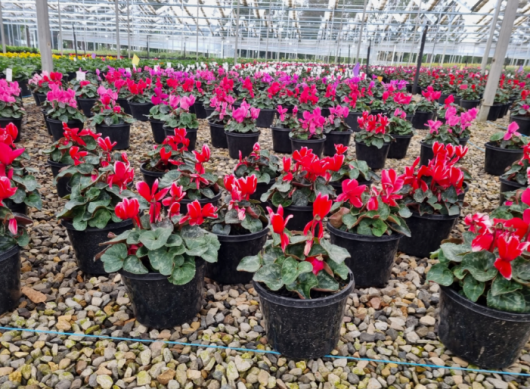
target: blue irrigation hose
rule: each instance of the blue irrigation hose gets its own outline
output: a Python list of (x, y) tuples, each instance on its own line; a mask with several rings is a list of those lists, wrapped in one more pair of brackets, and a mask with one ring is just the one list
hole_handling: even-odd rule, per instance
[[(0, 330), (29, 332), (55, 335), (62, 336), (75, 336), (102, 339), (118, 341), (138, 342), (147, 343), (161, 342), (169, 344), (205, 348), (211, 348), (231, 351), (232, 350), (237, 351), (258, 353), (267, 354), (282, 355), (279, 352), (256, 349), (250, 349), (235, 347), (220, 346), (214, 344), (208, 345), (202, 344), (173, 341), (146, 339), (115, 337), (103, 335), (87, 334), (69, 333), (46, 330), (29, 329), (10, 327), (6, 327), (0, 326)], [(345, 359), (358, 361), (362, 361), (409, 366), (430, 368), (455, 370), (480, 373), (506, 375), (510, 375), (522, 377), (530, 377), (529, 373), (522, 373), (501, 371), (477, 369), (459, 367), (417, 363), (365, 358), (360, 358), (347, 356), (331, 355), (325, 355), (326, 358)]]

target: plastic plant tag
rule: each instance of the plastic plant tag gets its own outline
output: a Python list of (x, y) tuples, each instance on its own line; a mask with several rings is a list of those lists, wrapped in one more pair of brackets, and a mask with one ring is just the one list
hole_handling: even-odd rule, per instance
[(166, 69), (171, 69), (171, 62), (167, 62), (166, 67)]
[(130, 73), (128, 74), (131, 75), (132, 73), (130, 68), (126, 68), (126, 72)]
[(135, 54), (134, 53), (131, 63), (132, 61), (133, 66), (138, 66), (140, 60), (138, 56)]
[(6, 78), (6, 79), (8, 82), (12, 82), (12, 69), (10, 68), (6, 68), (5, 72)]
[(76, 77), (77, 81), (82, 81), (86, 80), (86, 73), (82, 71), (77, 71), (76, 73)]

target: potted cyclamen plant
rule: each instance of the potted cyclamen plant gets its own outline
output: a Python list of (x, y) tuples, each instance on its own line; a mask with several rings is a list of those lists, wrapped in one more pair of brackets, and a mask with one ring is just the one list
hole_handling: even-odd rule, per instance
[(218, 256), (218, 262), (206, 264), (206, 276), (211, 279), (221, 284), (248, 284), (253, 277), (249, 274), (238, 272), (237, 268), (242, 259), (247, 256), (258, 255), (266, 241), (269, 230), (267, 227), (268, 221), (261, 206), (249, 198), (255, 193), (257, 186), (257, 175), (250, 175), (245, 177), (237, 178), (232, 174), (224, 176), (223, 186), (228, 192), (218, 210), (218, 218), (205, 226), (206, 229), (217, 235), (220, 245)]
[(416, 103), (412, 99), (412, 94), (401, 92), (397, 92), (392, 96), (395, 108), (405, 113), (405, 118), (408, 122), (412, 122), (415, 114), (416, 108)]
[[(217, 218), (216, 209), (211, 203), (202, 207), (197, 200), (189, 204), (186, 215), (181, 215), (181, 204), (179, 200), (183, 192), (183, 188), (174, 183), (169, 188), (158, 190), (158, 180), (151, 188), (144, 182), (136, 183), (141, 202), (130, 195), (115, 206), (115, 217), (134, 224), (134, 228), (123, 232), (106, 243), (109, 247), (99, 255), (105, 270), (109, 273), (119, 271), (126, 286), (137, 321), (146, 326), (156, 328), (171, 328), (191, 321), (199, 312), (202, 306), (202, 292), (204, 288), (205, 262), (216, 262), (220, 245), (217, 236), (200, 228), (206, 220)], [(142, 210), (149, 208), (148, 214), (142, 215)]]
[(275, 152), (288, 154), (292, 154), (292, 147), (291, 140), (289, 136), (292, 130), (300, 127), (300, 123), (298, 117), (298, 107), (294, 106), (291, 113), (289, 113), (289, 109), (285, 108), (281, 105), (277, 105), (277, 112), (278, 113), (271, 126), (273, 149)]
[(406, 120), (406, 113), (398, 108), (397, 107), (388, 123), (387, 132), (396, 140), (391, 143), (387, 158), (396, 159), (401, 159), (405, 158), (409, 146), (412, 138), (414, 135), (414, 131), (411, 122)]
[(348, 107), (339, 105), (330, 108), (330, 115), (325, 119), (324, 130), (326, 138), (324, 146), (324, 156), (333, 156), (335, 153), (335, 146), (339, 144), (341, 145), (348, 146), (350, 142), (351, 135), (353, 132), (345, 121), (345, 120), (349, 115), (349, 111)]
[(352, 179), (343, 181), (342, 185), (343, 189), (332, 208), (327, 227), (330, 234), (330, 239), (332, 243), (344, 248), (349, 252), (350, 258), (345, 262), (355, 275), (356, 288), (385, 287), (390, 277), (392, 268), (399, 241), (402, 236), (412, 236), (404, 218), (410, 217), (411, 211), (403, 204), (399, 204), (395, 201), (401, 199), (402, 195), (397, 194), (403, 186), (403, 180), (399, 178), (394, 170), (382, 170), (381, 189), (359, 185), (358, 180)]
[(329, 184), (334, 188), (336, 196), (342, 193), (342, 183), (348, 179), (355, 179), (362, 185), (371, 186), (374, 181), (380, 178), (375, 174), (372, 171), (365, 161), (353, 159), (347, 156), (348, 147), (343, 145), (335, 145), (336, 152), (334, 156), (323, 158), (323, 162), (326, 164), (326, 168), (331, 175), (329, 182)]
[(51, 90), (50, 85), (54, 84), (60, 87), (62, 86), (62, 81), (63, 75), (59, 72), (49, 72), (45, 71), (40, 74), (36, 74), (28, 80), (28, 85), (30, 88), (34, 98), (37, 106), (40, 106), (45, 102), (47, 93)]
[(438, 334), (443, 344), (457, 356), (484, 369), (504, 369), (516, 362), (521, 351), (526, 344), (530, 333), (530, 305), (526, 297), (530, 293), (528, 271), (530, 264), (527, 254), (529, 244), (526, 232), (530, 200), (530, 190), (526, 189), (513, 205), (524, 217), (514, 217), (508, 212), (508, 218), (491, 218), (484, 214), (466, 215), (465, 222), (469, 230), (463, 233), (463, 239), (453, 239), (443, 243), (433, 257), (439, 259), (428, 272), (426, 280), (438, 283), (441, 287), (440, 298), (440, 313)]
[(31, 223), (31, 219), (27, 218), (26, 216), (14, 213), (4, 204), (6, 200), (15, 195), (18, 189), (13, 186), (9, 178), (5, 176), (0, 176), (0, 217), (2, 221), (0, 224), (0, 263), (2, 270), (0, 277), (0, 314), (12, 311), (19, 305), (19, 299), (21, 295), (20, 284), (20, 273), (21, 269), (20, 248), (29, 245), (29, 236), (26, 232), (25, 227)]
[(77, 102), (75, 98), (75, 93), (72, 89), (64, 90), (54, 84), (49, 85), (51, 89), (47, 94), (47, 96), (43, 106), (46, 117), (46, 122), (55, 142), (63, 136), (63, 123), (67, 123), (68, 128), (78, 128), (82, 129), (84, 126), (85, 117), (82, 112), (78, 109)]
[(349, 113), (345, 121), (354, 133), (359, 131), (358, 123), (357, 119), (362, 116), (363, 111), (370, 111), (370, 107), (361, 99), (364, 97), (364, 88), (360, 90), (358, 89), (358, 85), (353, 83), (349, 85), (350, 89), (350, 93), (346, 96), (344, 96), (343, 101), (349, 105)]
[(118, 94), (110, 89), (105, 89), (105, 86), (100, 86), (97, 91), (99, 95), (99, 99), (92, 108), (94, 115), (89, 119), (88, 123), (89, 127), (93, 129), (104, 138), (110, 138), (111, 142), (116, 142), (114, 149), (119, 150), (129, 149), (130, 140), (130, 125), (136, 121), (132, 116), (127, 114), (116, 102)]
[(312, 112), (306, 111), (303, 112), (302, 118), (299, 119), (300, 125), (291, 129), (289, 135), (293, 152), (304, 148), (308, 148), (320, 158), (323, 154), (326, 137), (324, 134), (324, 127), (326, 120), (321, 114), (321, 109), (317, 107)]
[(433, 145), (434, 157), (427, 166), (418, 167), (419, 163), (419, 156), (411, 166), (405, 167), (405, 173), (398, 177), (403, 181), (404, 185), (400, 192), (403, 197), (398, 203), (406, 206), (411, 210), (412, 214), (407, 223), (411, 233), (411, 237), (405, 237), (401, 238), (398, 249), (408, 255), (413, 255), (421, 258), (426, 257), (438, 248), (442, 240), (447, 239), (455, 221), (459, 217), (463, 202), (462, 195), (464, 191), (464, 171), (454, 165), (467, 153), (467, 147), (461, 146), (445, 145), (437, 142)]
[(452, 114), (462, 113), (466, 110), (455, 103), (455, 99), (453, 95), (450, 95), (444, 99), (443, 104), (444, 105), (440, 106), (437, 112), (437, 120), (442, 122), (444, 124), (446, 123), (446, 114), (448, 110), (450, 111), (450, 115), (447, 115), (449, 117)]
[(16, 126), (18, 133), (17, 137), (13, 142), (19, 142), (20, 140), (22, 129), (22, 120), (26, 113), (20, 95), (20, 89), (17, 82), (9, 82), (4, 79), (0, 80), (0, 127), (5, 127), (10, 123)]
[(254, 92), (254, 87), (250, 78), (248, 76), (240, 86), (238, 98), (251, 101), (252, 106), (260, 109), (258, 117), (256, 120), (256, 126), (262, 128), (269, 128), (271, 125), (275, 114), (274, 105), (274, 101), (268, 92), (264, 90)]
[(234, 169), (234, 175), (238, 178), (246, 177), (250, 175), (256, 176), (257, 180), (257, 186), (255, 192), (249, 196), (251, 200), (259, 200), (264, 193), (267, 192), (274, 183), (281, 171), (279, 158), (267, 150), (263, 150), (258, 143), (256, 143), (251, 154), (243, 159), (242, 157)]
[(57, 214), (57, 218), (61, 219), (61, 223), (66, 229), (71, 243), (75, 253), (78, 265), (85, 275), (103, 275), (107, 274), (101, 261), (96, 261), (95, 256), (101, 251), (100, 244), (107, 241), (109, 233), (119, 234), (134, 227), (132, 221), (123, 219), (114, 213), (114, 209), (123, 198), (132, 196), (132, 192), (127, 189), (132, 184), (134, 176), (134, 170), (127, 159), (126, 153), (122, 153), (118, 160), (114, 161), (111, 155), (112, 148), (110, 143), (100, 143), (98, 151), (100, 155), (98, 165), (94, 165), (85, 160), (86, 152), (79, 152), (71, 157), (80, 162), (60, 171), (56, 178), (59, 179), (66, 176), (71, 176), (71, 194), (64, 197), (68, 200), (64, 205), (64, 209)]
[(496, 176), (500, 176), (515, 162), (522, 158), (523, 154), (523, 148), (528, 142), (527, 138), (517, 132), (518, 126), (516, 122), (513, 122), (509, 124), (506, 132), (502, 131), (495, 133), (490, 137), (489, 142), (485, 143), (485, 169), (486, 173)]
[(4, 200), (5, 205), (13, 212), (20, 214), (27, 214), (27, 207), (30, 206), (40, 210), (42, 207), (42, 201), (38, 189), (40, 186), (32, 173), (36, 173), (35, 169), (29, 168), (24, 166), (23, 159), (28, 160), (30, 159), (24, 148), (17, 148), (14, 142), (17, 136), (17, 128), (11, 123), (4, 128), (0, 128), (0, 155), (2, 156), (0, 162), (0, 176), (8, 178), (16, 189), (16, 193), (9, 198)]
[(515, 191), (519, 189), (529, 187), (528, 169), (530, 168), (530, 144), (526, 144), (523, 148), (523, 155), (521, 159), (517, 161), (515, 161), (507, 171), (499, 177), (500, 185), (500, 205), (504, 204), (505, 197), (503, 193)]
[(423, 96), (416, 104), (416, 108), (414, 116), (412, 120), (413, 128), (423, 130), (428, 129), (427, 124), (429, 120), (433, 120), (438, 108), (438, 103), (437, 103), (442, 93), (438, 91), (434, 91), (432, 86), (428, 86), (427, 90), (421, 92)]
[(358, 119), (359, 127), (362, 131), (355, 133), (355, 142), (357, 159), (365, 161), (371, 169), (375, 170), (384, 168), (390, 145), (394, 140), (392, 136), (386, 132), (389, 121), (387, 117), (380, 114), (370, 116), (368, 112), (363, 112), (363, 116)]
[(154, 106), (151, 101), (152, 93), (151, 89), (152, 81), (150, 78), (146, 78), (145, 81), (141, 79), (136, 82), (129, 77), (126, 82), (127, 90), (127, 99), (131, 114), (137, 121), (147, 121), (150, 109)]
[[(430, 130), (426, 136), (420, 143), (420, 166), (428, 165), (429, 161), (433, 159), (434, 155), (433, 149), (433, 145), (437, 143), (456, 146), (460, 144), (460, 142), (455, 131), (454, 132), (449, 124), (443, 124), (439, 121), (428, 121), (427, 124)], [(452, 123), (450, 119), (448, 123)]]
[(256, 126), (256, 121), (259, 115), (260, 109), (252, 107), (245, 101), (243, 101), (240, 107), (232, 111), (230, 120), (225, 127), (229, 156), (234, 159), (238, 159), (240, 156), (245, 157), (249, 155), (253, 149), (253, 145), (258, 142), (260, 134), (259, 130)]
[(267, 338), (274, 349), (287, 357), (297, 359), (315, 359), (331, 353), (338, 343), (346, 302), (354, 287), (354, 276), (343, 261), (350, 256), (344, 248), (334, 245), (324, 238), (324, 232), (322, 221), (330, 210), (332, 202), (327, 195), (319, 194), (313, 205), (313, 218), (306, 224), (305, 235), (292, 233), (286, 227), (289, 217), (284, 218), (283, 209), (280, 205), (276, 213), (268, 207), (271, 223), (272, 240), (268, 240), (263, 250), (259, 254), (243, 258), (237, 270), (253, 273), (253, 285), (259, 297), (266, 325)]
[(162, 117), (166, 115), (170, 112), (170, 108), (168, 106), (168, 99), (169, 95), (165, 93), (161, 87), (157, 87), (154, 89), (154, 93), (151, 99), (153, 105), (150, 109), (148, 117), (151, 127), (155, 143), (159, 144), (163, 143), (166, 137), (165, 124), (161, 119)]
[(227, 137), (225, 131), (225, 127), (228, 123), (231, 117), (231, 107), (225, 102), (216, 104), (213, 112), (208, 116), (208, 121), (210, 129), (211, 141), (213, 146), (217, 148), (221, 148), (228, 149)]
[(177, 170), (179, 166), (183, 164), (183, 160), (184, 154), (188, 152), (189, 140), (186, 136), (186, 129), (175, 129), (173, 136), (167, 136), (161, 145), (155, 145), (150, 152), (148, 152), (140, 167), (140, 170), (143, 176), (144, 181), (151, 187), (156, 179), (161, 179), (169, 170)]
[(166, 137), (172, 135), (177, 128), (186, 128), (186, 136), (190, 141), (188, 146), (187, 146), (190, 151), (194, 150), (196, 146), (197, 133), (199, 124), (195, 113), (191, 113), (190, 108), (195, 104), (195, 98), (193, 95), (180, 97), (175, 95), (170, 95), (168, 105), (157, 105), (161, 108), (157, 115), (149, 115), (154, 119), (162, 121)]
[(208, 146), (204, 144), (200, 152), (195, 150), (191, 153), (181, 149), (182, 161), (177, 161), (177, 170), (169, 170), (160, 181), (161, 188), (170, 188), (173, 182), (177, 182), (185, 192), (185, 197), (180, 201), (184, 208), (181, 212), (185, 211), (185, 207), (194, 200), (198, 200), (201, 206), (210, 203), (217, 207), (222, 194), (218, 182), (218, 177), (210, 171), (205, 169), (205, 164), (210, 161), (211, 152)]
[(333, 188), (329, 183), (331, 176), (329, 169), (329, 165), (333, 162), (328, 158), (321, 159), (309, 149), (304, 147), (300, 150), (294, 150), (292, 159), (288, 157), (283, 157), (282, 164), (282, 172), (272, 187), (265, 193), (261, 197), (261, 201), (265, 202), (269, 201), (274, 207), (282, 206), (287, 214), (295, 217), (289, 221), (289, 228), (295, 230), (302, 230), (307, 223), (313, 218), (313, 208), (312, 204), (319, 193), (330, 195), (334, 194)]
[(519, 99), (512, 105), (511, 112), (510, 121), (518, 123), (519, 129), (521, 134), (529, 136), (530, 134), (530, 90), (522, 90)]
[(99, 97), (97, 80), (81, 80), (73, 84), (73, 88), (75, 92), (76, 98), (79, 106), (87, 118), (93, 116), (92, 109)]
[(462, 83), (464, 84), (460, 84), (459, 89), (458, 96), (461, 98), (460, 102), (460, 106), (466, 109), (471, 109), (479, 106), (480, 104), (481, 95), (478, 89), (476, 84), (472, 83), (473, 84)]
[(48, 150), (43, 150), (44, 153), (50, 155), (47, 163), (51, 168), (58, 196), (63, 197), (70, 193), (69, 183), (70, 177), (66, 176), (56, 180), (56, 177), (62, 169), (75, 164), (80, 164), (80, 154), (84, 156), (84, 160), (93, 165), (98, 165), (99, 161), (99, 155), (96, 151), (97, 143), (105, 140), (99, 140), (100, 136), (87, 129), (80, 130), (76, 128), (71, 129), (63, 122), (63, 137), (52, 144)]

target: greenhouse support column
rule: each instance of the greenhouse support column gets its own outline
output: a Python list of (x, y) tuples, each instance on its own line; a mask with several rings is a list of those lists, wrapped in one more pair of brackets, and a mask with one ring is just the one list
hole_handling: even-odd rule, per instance
[(414, 82), (412, 89), (412, 94), (416, 94), (418, 90), (418, 83), (420, 70), (421, 66), (425, 43), (428, 29), (428, 26), (426, 25), (422, 36), (420, 48), (419, 53), (417, 59), (417, 67), (415, 75)]
[(60, 0), (58, 0), (57, 4), (58, 14), (59, 32), (59, 36), (58, 43), (60, 51), (60, 54), (63, 55), (63, 42), (62, 23), (61, 13), (60, 4)]
[(130, 0), (127, 0), (127, 5), (126, 3), (127, 9), (127, 32), (128, 50), (128, 59), (132, 58), (131, 57), (131, 49), (130, 22)]
[(502, 1), (503, 0), (497, 0), (497, 2), (493, 17), (491, 23), (490, 31), (483, 56), (481, 64), (481, 72), (484, 73), (486, 66), (488, 61), (495, 30), (497, 23), (499, 13)]
[(477, 119), (480, 122), (485, 122), (489, 113), (490, 108), (493, 104), (500, 77), (503, 69), (504, 60), (510, 40), (512, 30), (516, 16), (519, 0), (508, 0), (504, 14), (498, 40), (484, 93), (484, 98)]
[(41, 56), (42, 68), (43, 71), (53, 71), (53, 63), (51, 45), (51, 36), (49, 23), (48, 4), (48, 0), (35, 0), (36, 6), (38, 36), (39, 48)]
[(115, 16), (116, 34), (117, 54), (117, 59), (121, 59), (121, 53), (120, 36), (119, 17), (119, 15), (118, 0), (115, 0)]
[(196, 20), (196, 60), (198, 63), (199, 55), (199, 10), (200, 0), (197, 0)]
[(3, 53), (4, 53), (5, 55), (6, 51), (5, 33), (4, 30), (3, 18), (2, 9), (2, 5), (1, 0), (0, 1), (0, 23), (1, 37)]
[(239, 11), (240, 7), (239, 0), (235, 0), (237, 1), (236, 16), (236, 32), (235, 36), (234, 55), (234, 65), (236, 65), (238, 60), (238, 50), (239, 30), (239, 19), (240, 13)]
[(354, 63), (355, 62), (357, 62), (359, 58), (360, 54), (361, 45), (365, 21), (365, 17), (367, 8), (368, 1), (364, 0), (363, 11), (361, 23), (360, 27), (359, 38), (357, 47), (357, 51), (355, 59)]

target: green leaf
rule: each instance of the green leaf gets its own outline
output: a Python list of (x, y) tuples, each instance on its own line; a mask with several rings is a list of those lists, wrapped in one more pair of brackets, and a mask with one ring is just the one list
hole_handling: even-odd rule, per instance
[(152, 267), (163, 275), (167, 276), (171, 275), (173, 268), (173, 257), (174, 257), (173, 253), (169, 252), (166, 247), (162, 247), (156, 250), (150, 250), (148, 254), (149, 260)]
[(107, 243), (124, 242), (126, 242), (128, 238), (129, 235), (134, 232), (138, 232), (137, 231), (131, 230), (127, 230), (122, 233), (107, 241)]
[(452, 243), (445, 243), (441, 245), (441, 249), (443, 250), (445, 257), (451, 261), (456, 262), (461, 262), (465, 254), (469, 252), (470, 248), (465, 245)]
[(342, 222), (346, 225), (347, 229), (352, 229), (352, 228), (356, 222), (357, 222), (358, 218), (350, 213), (348, 213), (342, 216)]
[(530, 261), (520, 256), (511, 262), (512, 268), (512, 277), (516, 280), (523, 283), (530, 283)]
[(444, 286), (448, 286), (452, 285), (453, 281), (453, 275), (449, 268), (443, 264), (439, 263), (433, 265), (429, 271), (427, 275), (427, 281), (432, 281)]
[(204, 236), (206, 250), (201, 254), (201, 258), (207, 262), (212, 263), (217, 262), (218, 258), (218, 254), (220, 247), (220, 243), (217, 236), (214, 234), (209, 233)]
[(196, 266), (195, 259), (187, 257), (181, 267), (175, 267), (169, 279), (170, 282), (176, 285), (184, 285), (191, 281), (195, 276), (196, 270)]
[(401, 205), (399, 211), (399, 215), (404, 218), (409, 218), (412, 214), (412, 213), (408, 207), (404, 205)]
[(36, 192), (29, 193), (24, 200), (24, 203), (28, 206), (33, 207), (39, 210), (43, 209), (42, 208), (42, 201), (39, 193), (35, 191)]
[(289, 285), (286, 285), (286, 288), (290, 291), (294, 291), (298, 293), (302, 299), (311, 299), (310, 293), (311, 289), (312, 289), (318, 285), (318, 281), (316, 276), (311, 272), (302, 274), (297, 278), (295, 282)]
[(99, 228), (101, 229), (107, 226), (108, 223), (112, 216), (109, 210), (108, 210), (104, 208), (99, 208), (95, 213), (93, 217), (88, 221), (88, 225), (91, 227)]
[(104, 264), (104, 268), (106, 272), (110, 273), (115, 272), (122, 269), (124, 261), (128, 254), (126, 245), (122, 243), (118, 243), (120, 244), (113, 245), (108, 248), (101, 257), (101, 260)]
[(485, 283), (476, 280), (471, 276), (473, 275), (469, 275), (465, 277), (463, 284), (463, 289), (464, 293), (469, 300), (476, 302), (479, 298), (484, 292), (485, 288)]
[(315, 289), (332, 292), (337, 291), (339, 287), (339, 283), (331, 276), (326, 272), (324, 271), (320, 271), (316, 277), (318, 282), (318, 284)]
[(339, 246), (333, 244), (327, 240), (323, 239), (320, 240), (320, 245), (326, 250), (330, 259), (338, 263), (342, 263), (345, 259), (350, 257), (350, 256), (349, 252), (345, 249)]
[(328, 264), (334, 273), (334, 274), (338, 275), (341, 279), (346, 280), (348, 279), (349, 275), (349, 269), (345, 262), (339, 264), (334, 261), (327, 261), (326, 263)]
[(293, 283), (298, 276), (298, 261), (293, 258), (294, 257), (289, 256), (284, 260), (281, 271), (282, 278), (282, 282), (286, 284), (290, 284)]
[(265, 283), (270, 290), (275, 291), (279, 290), (284, 284), (282, 281), (281, 268), (278, 264), (273, 263), (271, 264), (267, 264), (260, 268), (255, 274), (253, 278), (255, 282), (261, 282)]
[[(142, 231), (136, 230), (128, 230), (129, 234), (126, 237), (126, 243), (130, 245), (139, 243), (139, 239), (141, 232)], [(123, 232), (122, 236), (124, 234)]]
[(520, 291), (503, 294), (497, 296), (493, 296), (491, 288), (487, 294), (487, 306), (491, 308), (496, 309), (503, 311), (514, 312), (524, 312), (526, 307), (526, 303), (523, 295)]
[(478, 281), (482, 282), (486, 282), (491, 280), (498, 274), (497, 270), (494, 266), (495, 256), (494, 254), (488, 251), (482, 251), (478, 252), (474, 252), (466, 254), (463, 258), (462, 263), (462, 270), (468, 270), (474, 278)]
[(134, 274), (147, 274), (148, 270), (147, 269), (136, 255), (129, 255), (125, 260), (123, 266), (123, 270), (127, 271)]
[(387, 226), (382, 219), (376, 219), (374, 220), (373, 221), (373, 225), (372, 232), (374, 236), (380, 237), (386, 232), (388, 227)]
[(254, 218), (247, 214), (245, 217), (245, 219), (241, 222), (241, 226), (246, 229), (252, 233), (255, 233), (263, 230), (263, 224), (259, 218)]
[(252, 256), (247, 256), (243, 258), (242, 259), (239, 264), (237, 268), (238, 271), (244, 271), (254, 273), (261, 267), (263, 263), (259, 255), (256, 255)]
[(240, 224), (241, 221), (239, 220), (237, 211), (236, 209), (232, 209), (225, 213), (225, 218), (224, 222), (227, 224)]
[(172, 228), (158, 228), (155, 230), (150, 230), (142, 232), (139, 239), (142, 244), (144, 244), (147, 249), (151, 250), (155, 250), (165, 245), (170, 235), (172, 234), (173, 230)]
[(174, 234), (170, 235), (165, 245), (165, 246), (170, 247), (181, 246), (183, 243), (183, 239), (179, 236), (181, 235)]
[(518, 290), (522, 289), (522, 285), (514, 281), (508, 280), (499, 274), (492, 283), (491, 290), (492, 296), (495, 297), (504, 294), (514, 292)]

